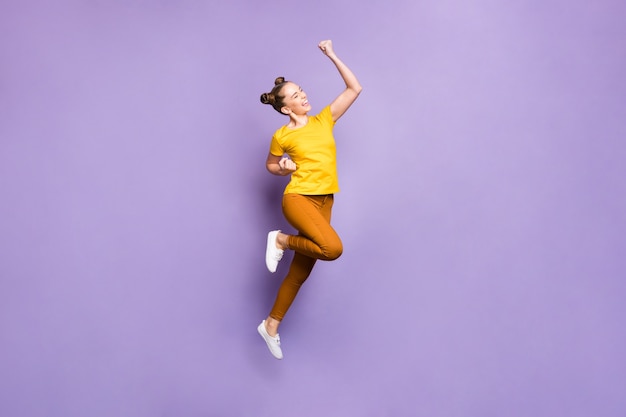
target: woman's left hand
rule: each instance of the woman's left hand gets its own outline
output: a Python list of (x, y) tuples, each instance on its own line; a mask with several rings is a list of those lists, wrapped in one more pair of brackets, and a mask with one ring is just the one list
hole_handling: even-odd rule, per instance
[(332, 41), (330, 40), (322, 40), (318, 45), (319, 49), (326, 55), (329, 56), (333, 54), (334, 52), (332, 46)]

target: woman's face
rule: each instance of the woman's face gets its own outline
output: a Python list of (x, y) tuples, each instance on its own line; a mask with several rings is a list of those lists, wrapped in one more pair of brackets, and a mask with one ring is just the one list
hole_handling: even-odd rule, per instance
[(283, 95), (283, 101), (284, 105), (282, 109), (283, 113), (287, 114), (292, 113), (296, 115), (303, 115), (310, 111), (311, 107), (308, 101), (306, 94), (301, 87), (292, 82), (288, 82), (281, 90), (281, 95)]

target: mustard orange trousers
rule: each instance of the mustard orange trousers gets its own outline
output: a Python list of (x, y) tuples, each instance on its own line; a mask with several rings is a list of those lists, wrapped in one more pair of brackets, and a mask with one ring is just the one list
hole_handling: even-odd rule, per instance
[(336, 259), (342, 254), (343, 246), (339, 236), (330, 224), (332, 208), (334, 200), (334, 195), (314, 195), (284, 194), (282, 204), (283, 214), (292, 227), (298, 231), (298, 235), (289, 236), (288, 248), (295, 251), (289, 270), (280, 287), (270, 315), (274, 319), (281, 321), (296, 297), (299, 290), (310, 274), (315, 264), (318, 259), (329, 261)]

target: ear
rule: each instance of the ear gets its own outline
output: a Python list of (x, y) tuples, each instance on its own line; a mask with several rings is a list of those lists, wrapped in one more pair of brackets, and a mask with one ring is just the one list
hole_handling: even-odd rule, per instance
[(281, 109), (281, 113), (285, 114), (286, 115), (287, 115), (292, 112), (291, 111), (288, 106), (283, 106)]

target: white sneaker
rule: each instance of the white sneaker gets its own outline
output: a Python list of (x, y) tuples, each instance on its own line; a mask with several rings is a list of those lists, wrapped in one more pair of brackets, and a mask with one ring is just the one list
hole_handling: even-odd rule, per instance
[(277, 359), (282, 359), (283, 357), (282, 351), (280, 345), (280, 337), (278, 333), (275, 337), (270, 336), (265, 327), (265, 321), (264, 319), (257, 328), (258, 331), (265, 341), (272, 355)]
[(266, 251), (266, 265), (269, 271), (273, 273), (276, 271), (278, 263), (283, 257), (284, 251), (280, 249), (276, 246), (277, 238), (278, 234), (281, 230), (277, 230), (268, 232)]

